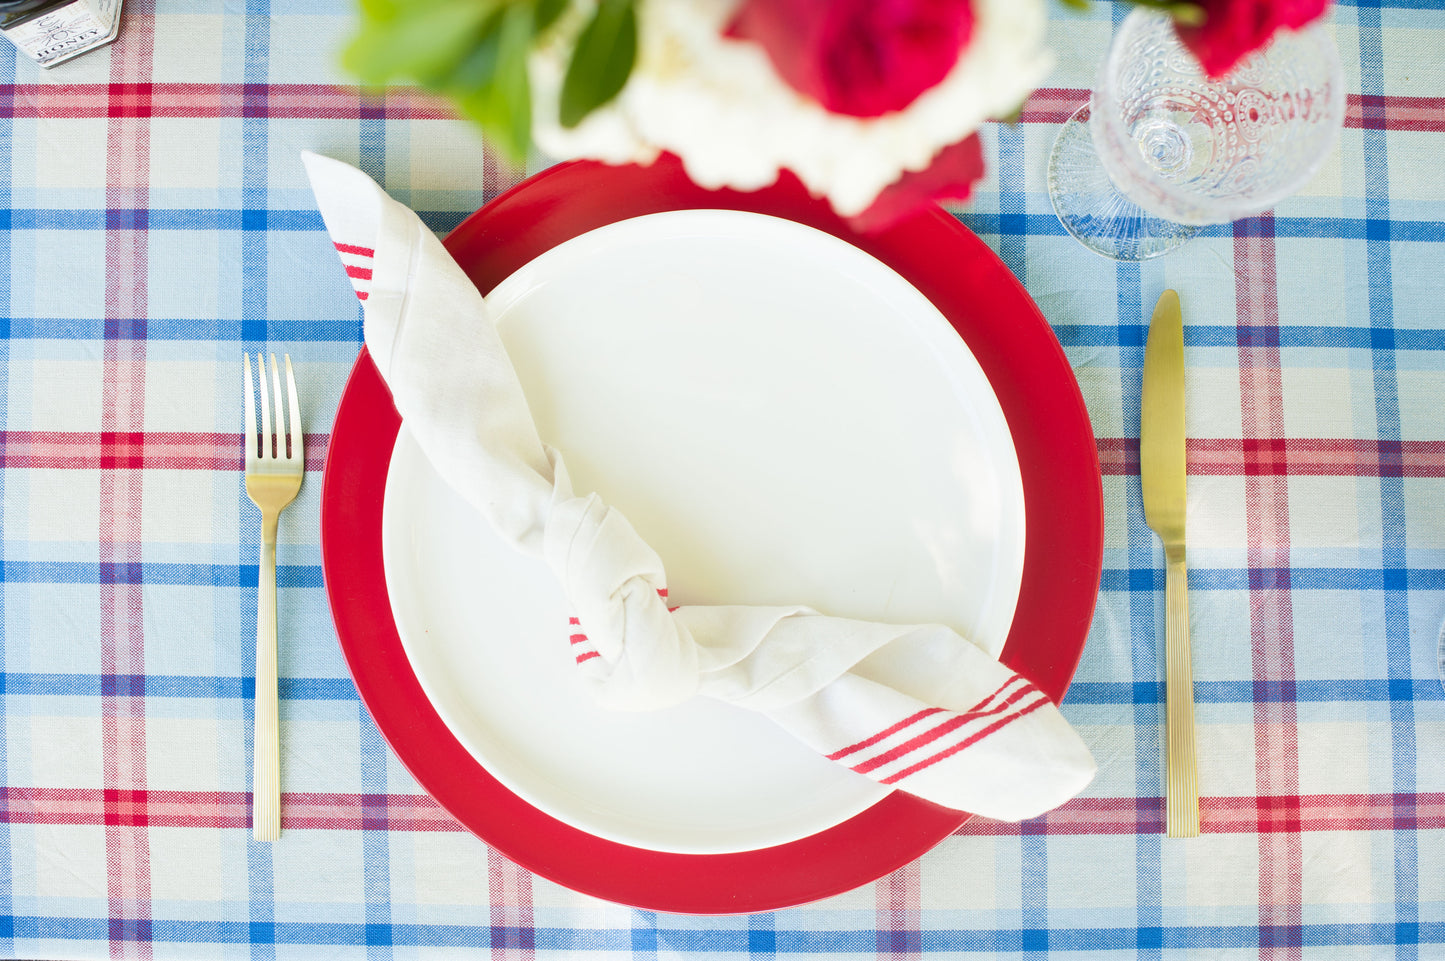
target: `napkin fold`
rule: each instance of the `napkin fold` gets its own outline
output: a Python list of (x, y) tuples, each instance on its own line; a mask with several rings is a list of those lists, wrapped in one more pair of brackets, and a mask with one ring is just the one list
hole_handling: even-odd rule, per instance
[(524, 392), (480, 294), (438, 240), (409, 208), (393, 200), (366, 174), (342, 162), (305, 152), (303, 159), (328, 233), (363, 305), (365, 342), (391, 392), (396, 408), (435, 469), (518, 550), (543, 559), (560, 580), (575, 612), (568, 630), (558, 629), (598, 702), (611, 709), (655, 710), (701, 694), (764, 713), (815, 751), (865, 776), (945, 806), (1004, 820), (1021, 820), (1050, 810), (1082, 791), (1095, 773), (1094, 758), (1045, 693), (946, 626), (894, 625), (831, 617), (805, 607), (669, 606), (663, 562), (621, 514), (592, 492), (574, 492), (562, 456), (538, 437)]

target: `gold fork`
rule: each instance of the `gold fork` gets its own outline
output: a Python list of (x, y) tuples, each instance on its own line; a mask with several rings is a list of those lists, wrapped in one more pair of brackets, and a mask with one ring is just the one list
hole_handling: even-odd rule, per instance
[[(280, 834), (280, 795), (276, 594), (276, 544), (279, 514), (298, 494), (304, 475), (304, 445), (296, 386), (289, 355), (284, 355), (288, 390), (289, 432), (284, 428), (280, 377), (275, 355), (271, 355), (271, 391), (268, 399), (264, 355), (257, 354), (261, 431), (256, 431), (257, 392), (253, 384), (249, 353), (245, 357), (245, 484), (247, 493), (262, 514), (257, 610), (257, 644), (255, 690), (252, 805), (253, 837), (259, 841), (274, 841)], [(273, 437), (271, 411), (274, 404), (276, 431)]]

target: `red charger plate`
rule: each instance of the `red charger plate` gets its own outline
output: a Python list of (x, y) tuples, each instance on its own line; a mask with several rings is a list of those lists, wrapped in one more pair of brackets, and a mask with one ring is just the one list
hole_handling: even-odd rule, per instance
[[(619, 220), (667, 210), (706, 208), (744, 210), (791, 219), (843, 238), (899, 272), (947, 316), (987, 374), (1010, 426), (1022, 476), (1026, 514), (1025, 560), (1017, 609), (1001, 659), (1057, 700), (1062, 699), (1082, 653), (1100, 583), (1103, 541), (1102, 489), (1094, 434), (1071, 367), (1043, 316), (1016, 278), (986, 245), (941, 208), (914, 216), (879, 234), (859, 235), (790, 176), (759, 192), (707, 191), (691, 183), (676, 158), (666, 156), (648, 167), (605, 165), (583, 161), (558, 165), (526, 180), (467, 218), (444, 243), (483, 293), (541, 253), (575, 236)], [(515, 862), (560, 884), (607, 900), (654, 910), (707, 914), (771, 910), (831, 896), (868, 883), (916, 859), (959, 827), (970, 816), (897, 791), (844, 823), (794, 842), (741, 853), (697, 855), (656, 852), (597, 838), (542, 813), (498, 783), (453, 736), (424, 695), (399, 640), (387, 593), (382, 555), (383, 494), (399, 420), (381, 376), (363, 348), (341, 398), (326, 460), (321, 518), (323, 569), (339, 640), (360, 696), (385, 738), (420, 785), (467, 828)]]

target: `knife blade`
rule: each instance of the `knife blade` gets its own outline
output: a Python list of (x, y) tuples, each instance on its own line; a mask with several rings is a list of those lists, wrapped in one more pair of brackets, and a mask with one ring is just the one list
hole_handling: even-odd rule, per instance
[(1166, 834), (1170, 837), (1193, 837), (1199, 834), (1199, 819), (1185, 545), (1186, 481), (1184, 369), (1182, 312), (1177, 292), (1166, 289), (1158, 300), (1151, 320), (1145, 351), (1140, 424), (1140, 464), (1145, 520), (1163, 544), (1166, 565), (1165, 610), (1166, 714)]

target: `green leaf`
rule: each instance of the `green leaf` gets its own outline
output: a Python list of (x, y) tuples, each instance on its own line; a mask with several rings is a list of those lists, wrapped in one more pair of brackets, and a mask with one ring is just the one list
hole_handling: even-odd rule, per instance
[(1169, 4), (1167, 8), (1177, 22), (1189, 26), (1201, 26), (1207, 18), (1206, 10), (1200, 5), (1190, 2), (1178, 2)]
[(1206, 12), (1203, 6), (1191, 0), (1130, 0), (1134, 4), (1152, 8), (1169, 14), (1178, 23), (1188, 26), (1199, 26), (1206, 20)]
[(458, 64), (445, 84), (446, 90), (459, 94), (465, 94), (492, 83), (495, 77), (501, 54), (502, 27), (505, 11), (500, 9), (491, 17), (479, 32), (474, 45)]
[(563, 81), (558, 117), (564, 127), (574, 127), (590, 113), (616, 96), (626, 83), (636, 59), (637, 25), (633, 0), (600, 0), (594, 15), (579, 37)]
[(398, 0), (359, 0), (359, 6), (363, 19), (381, 22), (391, 22), (401, 13), (404, 8)]
[(539, 34), (549, 28), (561, 15), (569, 5), (570, 0), (536, 0), (534, 12), (534, 32)]
[(373, 0), (364, 9), (363, 29), (343, 53), (343, 64), (367, 83), (380, 84), (399, 79), (410, 79), (431, 85), (438, 84), (454, 70), (475, 44), (479, 33), (504, 0), (439, 0), (390, 4)]
[(997, 122), (1010, 127), (1016, 127), (1021, 123), (1025, 102), (1021, 102), (1008, 114), (997, 118)]
[(461, 110), (481, 125), (492, 146), (517, 165), (525, 161), (530, 144), (531, 122), (531, 94), (527, 68), (527, 58), (534, 32), (532, 10), (530, 4), (512, 4), (505, 9), (496, 32), (496, 53), (488, 82), (467, 88), (455, 87), (446, 88)]

